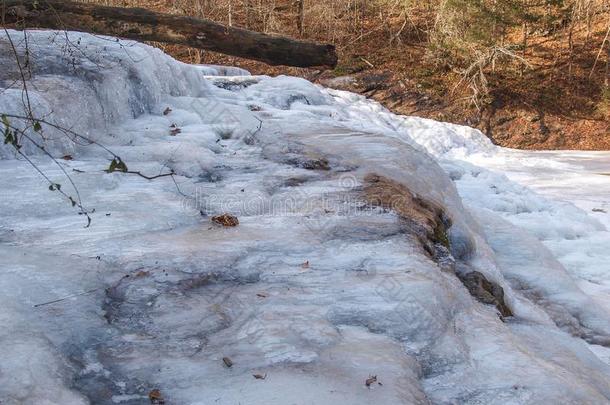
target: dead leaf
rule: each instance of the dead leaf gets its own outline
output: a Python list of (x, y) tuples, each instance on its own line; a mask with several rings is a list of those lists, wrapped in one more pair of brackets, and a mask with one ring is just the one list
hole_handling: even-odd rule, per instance
[(172, 112), (172, 109), (169, 107), (168, 107), (163, 111), (163, 115), (165, 115), (165, 116)]
[(597, 208), (593, 208), (592, 211), (594, 212), (607, 213), (607, 211), (603, 210), (605, 209)]
[(73, 157), (72, 156), (68, 154), (69, 155), (66, 155), (62, 156), (62, 159), (65, 160), (73, 160)]
[(165, 404), (165, 401), (159, 389), (153, 389), (153, 390), (149, 392), (148, 396), (151, 403), (152, 404), (160, 405)]
[(366, 387), (369, 387), (369, 389), (371, 385), (377, 382), (377, 376), (375, 375), (373, 376), (368, 376), (370, 377), (366, 379), (365, 383)]
[(267, 375), (268, 374), (261, 375), (263, 374), (253, 374), (253, 377), (256, 379), (265, 380)]
[(225, 365), (229, 368), (230, 368), (234, 365), (233, 364), (232, 360), (228, 357), (223, 357), (222, 359)]
[(136, 277), (144, 277), (150, 275), (150, 272), (148, 271), (140, 270), (133, 276)]
[(170, 133), (171, 136), (175, 136), (180, 133), (181, 133), (181, 129), (179, 128), (175, 128), (171, 130)]
[(302, 263), (301, 267), (304, 269), (308, 269), (310, 265), (309, 261), (305, 261), (307, 262)]
[(213, 222), (226, 227), (233, 227), (238, 226), (239, 222), (238, 218), (232, 215), (228, 214), (221, 214), (223, 215), (213, 216), (211, 219)]
[(269, 296), (268, 295), (264, 293), (257, 293), (256, 295), (261, 298), (265, 298)]

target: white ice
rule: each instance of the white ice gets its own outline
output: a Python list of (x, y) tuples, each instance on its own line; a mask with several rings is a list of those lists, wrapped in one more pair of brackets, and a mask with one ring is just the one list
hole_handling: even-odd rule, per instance
[[(63, 171), (70, 175), (92, 217), (91, 226), (22, 159), (7, 145), (0, 146), (0, 269), (0, 320), (0, 401), (4, 404), (142, 404), (152, 389), (159, 389), (169, 404), (607, 403), (610, 398), (610, 269), (607, 264), (610, 154), (517, 152), (495, 147), (476, 129), (392, 114), (379, 105), (354, 94), (324, 89), (299, 78), (255, 76), (230, 68), (185, 65), (146, 45), (76, 33), (29, 32), (30, 61), (29, 93), (35, 113), (100, 143), (124, 160), (130, 169), (150, 176), (173, 171), (177, 175), (149, 180), (133, 174), (103, 172), (113, 155), (81, 140), (77, 144), (44, 123), (45, 147), (58, 160), (59, 166), (25, 140), (23, 150), (32, 162), (71, 195), (76, 195)], [(502, 286), (514, 316), (501, 320), (495, 308), (476, 301), (456, 276), (434, 261), (395, 213), (366, 205), (361, 194), (364, 175), (378, 173), (404, 185), (419, 196), (442, 206), (453, 223), (448, 233), (455, 261)], [(23, 93), (15, 79), (14, 59), (4, 34), (0, 38), (0, 112), (23, 114)], [(213, 223), (209, 217), (226, 212), (237, 215), (240, 226), (226, 229)], [(24, 33), (9, 31), (21, 55), (24, 51)], [(225, 367), (222, 357), (230, 357), (233, 367)], [(373, 375), (382, 383), (364, 384)]]

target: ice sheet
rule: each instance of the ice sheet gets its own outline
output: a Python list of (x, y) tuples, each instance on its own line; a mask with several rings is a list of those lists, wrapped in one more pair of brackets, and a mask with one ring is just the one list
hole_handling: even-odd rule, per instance
[[(605, 363), (609, 336), (604, 243), (607, 223), (601, 212), (583, 211), (588, 201), (603, 209), (608, 203), (604, 180), (590, 174), (574, 177), (595, 179), (571, 198), (538, 175), (542, 166), (558, 173), (582, 161), (500, 150), (474, 129), (391, 114), (377, 104), (350, 93), (331, 91), (294, 77), (228, 76), (242, 71), (185, 65), (149, 46), (76, 33), (30, 32), (32, 58), (30, 88), (35, 112), (75, 129), (112, 150), (133, 170), (149, 175), (175, 173), (151, 181), (134, 174), (104, 172), (112, 156), (91, 145), (77, 145), (43, 125), (49, 137), (45, 146), (58, 160), (73, 179), (87, 208), (94, 209), (91, 226), (22, 160), (6, 145), (0, 146), (0, 213), (0, 318), (5, 326), (0, 334), (0, 401), (7, 404), (146, 404), (150, 390), (158, 389), (170, 404), (198, 404), (603, 403), (610, 398), (610, 367)], [(475, 300), (453, 272), (424, 250), (417, 234), (396, 212), (367, 204), (362, 193), (366, 176), (373, 173), (405, 186), (418, 198), (440, 205), (452, 223), (447, 233), (453, 260), (463, 269), (476, 270), (504, 288), (505, 298), (516, 316), (501, 319), (495, 307)], [(0, 64), (7, 67), (0, 96), (0, 111), (20, 113), (22, 92), (9, 77), (14, 73), (4, 34), (0, 36)], [(73, 193), (60, 168), (33, 147), (23, 147), (32, 161), (68, 192)], [(211, 216), (227, 212), (237, 215), (240, 225), (229, 229), (212, 223)], [(595, 291), (582, 282), (593, 275), (602, 287)], [(23, 33), (9, 31), (23, 53)]]

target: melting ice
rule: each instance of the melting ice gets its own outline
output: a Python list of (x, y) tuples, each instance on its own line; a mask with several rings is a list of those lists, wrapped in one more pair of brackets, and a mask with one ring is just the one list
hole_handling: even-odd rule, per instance
[[(71, 176), (86, 207), (94, 210), (90, 227), (9, 145), (0, 146), (0, 269), (0, 401), (4, 404), (146, 404), (154, 388), (171, 404), (250, 404), (607, 403), (610, 397), (610, 270), (608, 259), (610, 195), (609, 154), (531, 153), (497, 149), (476, 129), (392, 114), (378, 104), (351, 93), (328, 90), (294, 77), (251, 76), (237, 68), (185, 65), (147, 45), (84, 34), (28, 31), (31, 76), (27, 84), (35, 115), (97, 142), (121, 157), (131, 170), (149, 176), (176, 173), (151, 180), (133, 174), (104, 172), (113, 156), (88, 142), (75, 142), (44, 123), (45, 147), (59, 162), (60, 167), (26, 141), (22, 150), (34, 164), (69, 193), (75, 194), (63, 171)], [(23, 115), (23, 95), (6, 35), (2, 33), (0, 112)], [(461, 280), (475, 272), (502, 294), (513, 316), (500, 316), (496, 306), (475, 295)], [(372, 203), (367, 195), (372, 174), (401, 191), (400, 211)], [(239, 218), (238, 227), (219, 227), (210, 218), (227, 212)], [(25, 52), (24, 33), (9, 31), (22, 58)]]

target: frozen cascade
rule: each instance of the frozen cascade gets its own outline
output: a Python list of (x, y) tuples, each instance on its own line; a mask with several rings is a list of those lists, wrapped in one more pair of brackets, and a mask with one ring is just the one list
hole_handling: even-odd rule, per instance
[[(251, 76), (231, 68), (185, 65), (147, 45), (84, 34), (31, 31), (28, 35), (32, 76), (28, 83), (35, 113), (87, 136), (118, 154), (132, 170), (152, 175), (173, 170), (177, 175), (149, 181), (136, 175), (103, 172), (112, 157), (93, 145), (78, 145), (46, 127), (46, 147), (60, 161), (76, 183), (86, 205), (96, 209), (91, 227), (64, 201), (7, 145), (0, 146), (1, 217), (0, 228), (0, 320), (0, 401), (4, 404), (143, 404), (155, 388), (172, 404), (606, 403), (610, 398), (610, 366), (603, 361), (610, 342), (610, 311), (601, 298), (581, 282), (573, 257), (560, 256), (568, 239), (588, 238), (594, 247), (608, 241), (606, 224), (573, 205), (547, 198), (495, 172), (490, 159), (516, 165), (516, 154), (495, 147), (475, 129), (415, 118), (395, 116), (376, 103), (350, 93), (328, 90), (294, 77)], [(5, 34), (0, 34), (0, 111), (22, 114), (22, 91), (12, 87), (16, 73)], [(497, 308), (475, 299), (459, 278), (475, 270), (504, 292), (504, 299), (514, 316), (500, 317)], [(68, 187), (60, 169), (33, 147), (24, 147), (25, 153), (56, 182)], [(225, 228), (214, 224), (209, 217), (226, 212), (239, 217), (239, 227)], [(392, 188), (395, 210), (384, 209), (383, 189)], [(601, 253), (590, 266), (603, 281)], [(9, 31), (23, 56), (23, 33)], [(365, 381), (374, 375), (378, 380), (367, 388)], [(70, 299), (34, 307), (66, 296)]]

